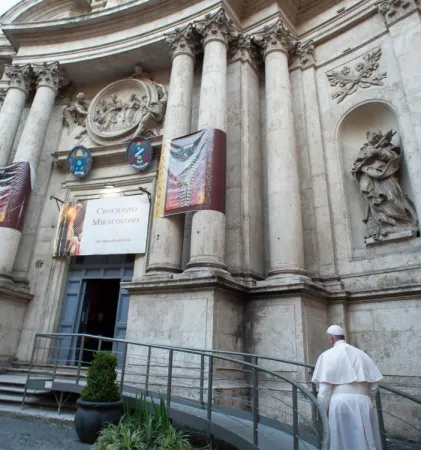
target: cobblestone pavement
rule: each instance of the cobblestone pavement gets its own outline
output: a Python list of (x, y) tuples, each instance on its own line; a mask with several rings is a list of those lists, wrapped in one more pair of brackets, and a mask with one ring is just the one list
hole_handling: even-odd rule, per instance
[(48, 423), (32, 420), (28, 420), (1, 415), (0, 418), (0, 450), (88, 450), (91, 446), (80, 442), (73, 427), (54, 423)]

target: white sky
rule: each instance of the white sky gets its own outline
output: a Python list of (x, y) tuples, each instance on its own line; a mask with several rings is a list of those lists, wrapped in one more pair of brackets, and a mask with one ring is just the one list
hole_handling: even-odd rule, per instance
[(0, 0), (0, 15), (1, 15), (7, 11), (9, 9), (20, 1), (21, 0)]

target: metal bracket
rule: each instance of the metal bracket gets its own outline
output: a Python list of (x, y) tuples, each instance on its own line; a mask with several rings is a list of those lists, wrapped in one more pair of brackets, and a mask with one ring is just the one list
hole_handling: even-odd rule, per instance
[(63, 203), (65, 202), (60, 199), (52, 195), (50, 196), (50, 200), (54, 199), (56, 201), (56, 205), (57, 205), (59, 212), (60, 210), (60, 205), (58, 204), (65, 204)]
[(144, 188), (139, 186), (138, 188), (141, 192), (146, 194), (148, 198), (150, 205), (151, 203), (151, 194), (148, 190)]

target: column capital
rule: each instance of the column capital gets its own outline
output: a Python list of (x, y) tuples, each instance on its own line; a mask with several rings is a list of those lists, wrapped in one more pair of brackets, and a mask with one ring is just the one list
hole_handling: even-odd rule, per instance
[(297, 42), (291, 51), (291, 68), (301, 67), (301, 70), (315, 65), (315, 49), (314, 42), (311, 40), (303, 44), (301, 41)]
[(377, 10), (383, 15), (386, 25), (388, 25), (394, 22), (402, 16), (415, 10), (421, 6), (420, 0), (381, 0), (376, 3)]
[(22, 90), (26, 95), (28, 95), (31, 85), (33, 77), (32, 69), (30, 63), (25, 65), (12, 65), (6, 66), (5, 70), (5, 74), (9, 79), (8, 88), (14, 88)]
[(62, 82), (62, 77), (59, 71), (59, 62), (53, 62), (51, 63), (33, 64), (32, 66), (36, 79), (36, 84), (37, 88), (42, 86), (52, 88), (57, 94)]
[(287, 53), (295, 46), (295, 40), (291, 31), (286, 27), (281, 19), (277, 19), (277, 21), (270, 25), (265, 26), (262, 30), (253, 34), (252, 38), (255, 43), (263, 48), (264, 58), (270, 53), (274, 51), (281, 51)]
[(189, 24), (183, 28), (179, 27), (175, 28), (174, 32), (169, 33), (165, 35), (165, 41), (170, 47), (171, 58), (174, 58), (178, 55), (182, 54), (191, 56), (194, 60), (200, 49), (199, 41), (199, 37), (194, 29), (193, 24)]
[(232, 19), (229, 19), (223, 7), (215, 13), (208, 13), (203, 20), (196, 21), (193, 23), (194, 29), (198, 34), (202, 36), (202, 42), (203, 46), (212, 41), (218, 41), (223, 42), (227, 47), (231, 41), (238, 36), (238, 30), (234, 27)]
[(0, 91), (0, 111), (2, 107), (6, 96), (7, 94), (7, 88), (1, 88)]
[(233, 41), (230, 50), (230, 62), (238, 60), (250, 63), (253, 67), (257, 68), (262, 61), (260, 54), (259, 49), (253, 41), (250, 35), (239, 34)]

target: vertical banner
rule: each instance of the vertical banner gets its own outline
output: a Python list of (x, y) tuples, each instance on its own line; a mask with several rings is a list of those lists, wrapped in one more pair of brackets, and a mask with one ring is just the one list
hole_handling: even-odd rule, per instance
[(29, 162), (19, 162), (0, 169), (0, 227), (10, 228), (22, 231), (25, 213), (31, 189), (31, 174)]
[(149, 219), (150, 204), (146, 196), (137, 195), (135, 196), (108, 198), (85, 201), (77, 203), (67, 203), (63, 204), (60, 211), (56, 235), (53, 248), (53, 257), (87, 255), (120, 254), (145, 254)]
[(192, 134), (164, 142), (162, 148), (158, 177), (155, 210), (155, 217), (162, 217), (199, 210), (213, 210), (225, 212), (226, 156), (226, 134), (220, 130), (209, 128)]

